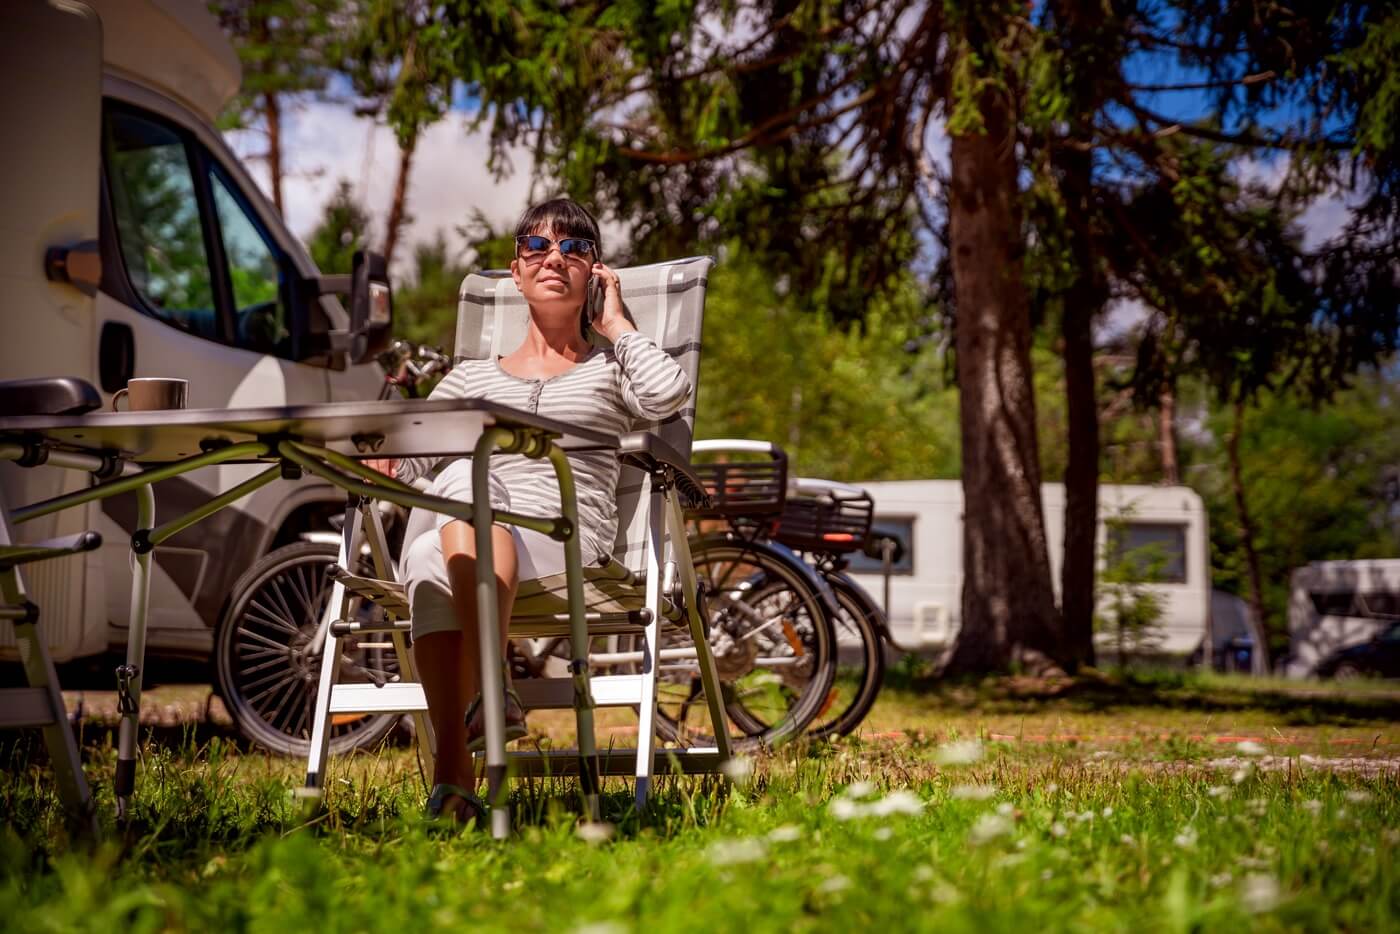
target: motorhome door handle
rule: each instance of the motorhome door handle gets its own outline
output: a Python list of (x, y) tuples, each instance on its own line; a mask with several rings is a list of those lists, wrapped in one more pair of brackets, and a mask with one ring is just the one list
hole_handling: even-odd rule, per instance
[(102, 265), (98, 240), (85, 240), (68, 246), (54, 246), (47, 249), (45, 256), (45, 272), (49, 280), (72, 285), (89, 296), (95, 296), (101, 281)]

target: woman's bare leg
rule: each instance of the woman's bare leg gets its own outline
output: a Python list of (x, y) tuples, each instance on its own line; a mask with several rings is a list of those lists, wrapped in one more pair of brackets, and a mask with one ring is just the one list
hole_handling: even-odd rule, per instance
[[(464, 715), (467, 706), (480, 690), (479, 640), (475, 594), (476, 553), (474, 528), (466, 522), (454, 519), (441, 529), (443, 556), (452, 590), (453, 604), (462, 630), (427, 634), (416, 641), (415, 655), (437, 741), (434, 783), (449, 783), (472, 789), (476, 781), (470, 755), (466, 750)], [(518, 568), (513, 539), (508, 531), (498, 525), (493, 528), (492, 544), (497, 583), (498, 619), (503, 645), (518, 582)]]

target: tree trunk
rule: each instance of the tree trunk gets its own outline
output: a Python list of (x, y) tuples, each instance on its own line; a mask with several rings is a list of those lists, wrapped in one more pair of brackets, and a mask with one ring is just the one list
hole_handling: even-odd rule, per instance
[(948, 673), (978, 673), (1006, 669), (1018, 661), (1037, 662), (1037, 655), (1061, 661), (1061, 627), (1054, 601), (1043, 512), (1030, 355), (1031, 332), (1028, 299), (1022, 275), (1022, 237), (1011, 117), (1006, 101), (990, 90), (979, 100), (984, 130), (952, 136), (949, 199), (950, 244), (956, 308), (956, 347), (960, 402), (964, 504), (962, 625), (946, 669)]
[(1163, 478), (1163, 482), (1169, 485), (1179, 485), (1181, 481), (1179, 467), (1175, 429), (1176, 407), (1174, 387), (1168, 384), (1162, 389), (1159, 400), (1158, 424), (1159, 444)]
[(1107, 291), (1096, 260), (1091, 233), (1091, 157), (1087, 150), (1064, 148), (1057, 150), (1055, 157), (1066, 204), (1072, 262), (1078, 275), (1063, 296), (1062, 330), (1068, 437), (1068, 455), (1064, 478), (1065, 490), (1064, 545), (1061, 573), (1061, 597), (1065, 642), (1064, 661), (1073, 668), (1094, 663), (1093, 626), (1097, 556), (1098, 483), (1100, 450), (1098, 408), (1093, 356), (1092, 323), (1106, 300)]
[[(1262, 575), (1257, 551), (1255, 545), (1253, 524), (1247, 506), (1245, 489), (1243, 484), (1239, 445), (1244, 425), (1245, 406), (1241, 399), (1234, 402), (1234, 419), (1227, 447), (1232, 488), (1240, 526), (1242, 546), (1245, 552), (1249, 587), (1249, 604), (1257, 622), (1261, 634), (1268, 633), (1262, 597)], [(1260, 640), (1257, 650), (1268, 669), (1269, 651), (1266, 641)]]
[(266, 156), (268, 167), (273, 204), (279, 215), (285, 217), (283, 200), (282, 179), (282, 161), (280, 131), (280, 110), (278, 98), (274, 92), (269, 91), (263, 94), (263, 113), (267, 131), (268, 147)]
[(384, 254), (387, 263), (391, 263), (402, 228), (408, 219), (406, 213), (406, 200), (409, 176), (419, 134), (415, 132), (405, 143), (401, 144), (398, 171), (388, 218)]

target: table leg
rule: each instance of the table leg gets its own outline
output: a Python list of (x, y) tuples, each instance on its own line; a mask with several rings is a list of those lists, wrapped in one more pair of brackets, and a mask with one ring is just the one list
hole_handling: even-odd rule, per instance
[[(133, 569), (126, 662), (116, 670), (119, 715), (118, 755), (114, 780), (114, 788), (118, 818), (126, 817), (135, 785), (137, 745), (139, 738), (139, 715), (149, 603), (151, 551), (139, 552), (133, 548), (131, 558)], [(151, 483), (137, 487), (137, 531), (151, 529), (155, 520), (154, 494)]]
[(513, 437), (513, 432), (504, 428), (491, 428), (483, 433), (475, 447), (472, 464), (473, 474), (473, 526), (476, 544), (476, 589), (482, 696), (482, 711), (486, 732), (486, 781), (491, 833), (497, 840), (509, 836), (510, 822), (506, 794), (506, 770), (502, 662), (503, 658), (498, 622), (498, 608), (492, 539), (494, 515), (490, 497), (490, 458), (498, 444)]

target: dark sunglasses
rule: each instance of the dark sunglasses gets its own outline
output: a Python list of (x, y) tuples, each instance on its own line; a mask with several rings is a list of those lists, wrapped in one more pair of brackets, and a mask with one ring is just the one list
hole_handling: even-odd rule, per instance
[[(519, 258), (530, 259), (545, 255), (556, 242), (546, 237), (537, 235), (516, 236), (516, 251)], [(596, 253), (596, 243), (588, 238), (563, 238), (557, 242), (561, 255), (566, 258), (573, 257), (586, 260), (594, 257)]]

